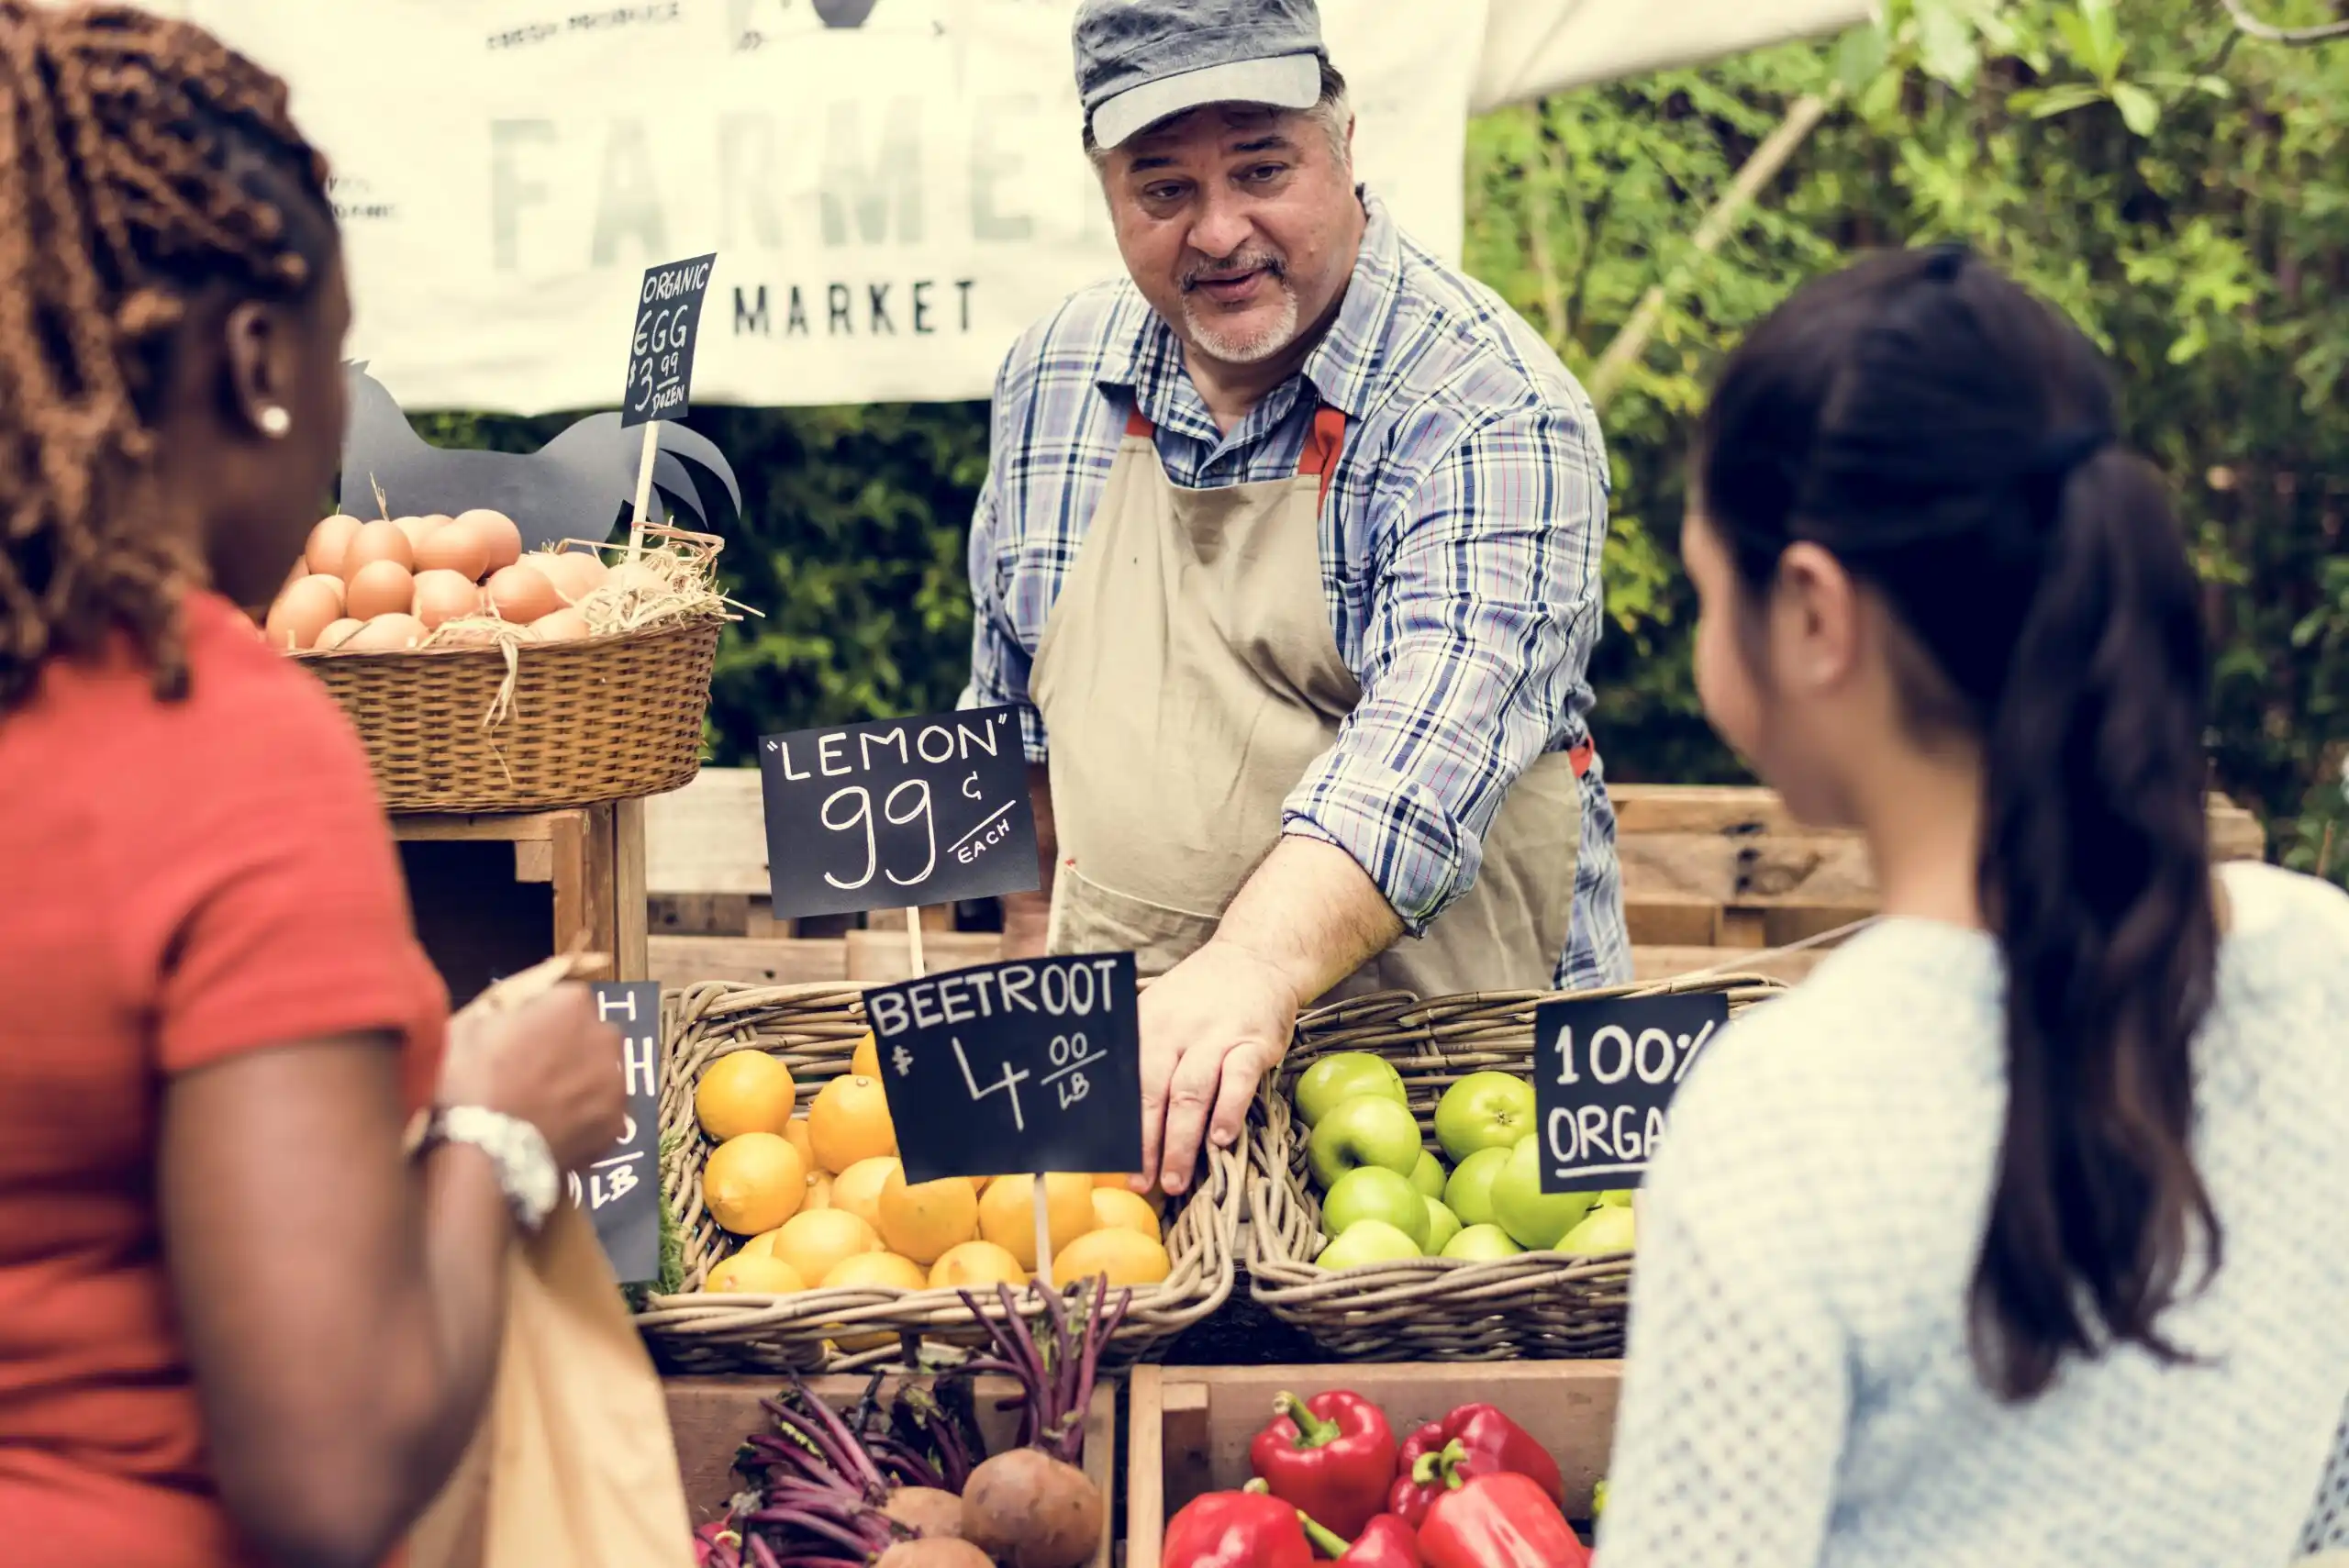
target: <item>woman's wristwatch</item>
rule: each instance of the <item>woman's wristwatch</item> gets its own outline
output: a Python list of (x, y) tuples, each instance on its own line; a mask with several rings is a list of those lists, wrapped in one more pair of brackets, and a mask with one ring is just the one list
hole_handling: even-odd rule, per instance
[(437, 1106), (428, 1121), (418, 1151), (418, 1158), (441, 1142), (464, 1143), (479, 1150), (492, 1161), (500, 1187), (521, 1230), (535, 1235), (560, 1198), (562, 1175), (542, 1134), (529, 1122), (476, 1106)]

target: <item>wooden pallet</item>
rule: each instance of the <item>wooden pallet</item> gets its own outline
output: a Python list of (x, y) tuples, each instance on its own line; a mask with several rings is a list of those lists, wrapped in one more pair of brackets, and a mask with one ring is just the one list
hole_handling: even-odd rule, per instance
[[(1794, 820), (1774, 792), (1753, 786), (1618, 784), (1609, 786), (1618, 817), (1627, 917), (1637, 978), (1659, 979), (1735, 964), (1791, 981), (1802, 978), (1823, 958), (1823, 949), (1787, 954), (1754, 964), (1744, 957), (1838, 929), (1875, 911), (1876, 894), (1861, 838), (1852, 831), (1811, 828)], [(891, 917), (878, 917), (874, 928), (813, 934), (770, 918), (765, 836), (756, 769), (708, 769), (688, 788), (647, 803), (647, 884), (652, 902), (650, 961), (653, 976), (672, 984), (715, 978), (757, 983), (900, 979), (910, 973), (906, 940)], [(932, 970), (990, 961), (999, 953), (991, 933), (954, 933), (951, 908), (924, 910), (926, 959)], [(2214, 796), (2210, 817), (2214, 859), (2258, 859), (2265, 853), (2265, 832), (2250, 813)]]
[(1414, 1363), (1246, 1367), (1138, 1367), (1131, 1376), (1128, 1438), (1126, 1568), (1161, 1568), (1165, 1524), (1183, 1506), (1204, 1492), (1236, 1489), (1250, 1478), (1249, 1443), (1268, 1419), (1276, 1394), (1286, 1391), (1305, 1399), (1331, 1389), (1348, 1389), (1380, 1405), (1399, 1440), (1465, 1402), (1492, 1403), (1533, 1435), (1560, 1464), (1569, 1518), (1587, 1521), (1595, 1482), (1602, 1478), (1611, 1445), (1623, 1363), (1610, 1361), (1456, 1365)]

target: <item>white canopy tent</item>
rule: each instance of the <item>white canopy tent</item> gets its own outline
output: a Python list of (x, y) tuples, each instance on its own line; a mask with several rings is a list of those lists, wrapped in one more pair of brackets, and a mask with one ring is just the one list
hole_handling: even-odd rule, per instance
[[(618, 401), (637, 279), (647, 264), (715, 250), (720, 257), (694, 376), (696, 400), (774, 405), (984, 397), (1011, 338), (1066, 295), (1119, 269), (1097, 189), (1081, 153), (1067, 39), (1074, 0), (181, 0), (173, 6), (290, 79), (299, 117), (331, 156), (360, 312), (351, 349), (406, 405), (533, 412)], [(1871, 0), (1321, 0), (1333, 56), (1354, 87), (1360, 172), (1418, 239), (1455, 255), (1461, 241), (1465, 122), (1473, 113), (1566, 88), (1838, 29), (1866, 18)]]

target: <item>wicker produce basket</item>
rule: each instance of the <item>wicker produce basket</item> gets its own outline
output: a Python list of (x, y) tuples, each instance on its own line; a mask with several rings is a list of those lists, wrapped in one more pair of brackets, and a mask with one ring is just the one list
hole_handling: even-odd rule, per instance
[[(782, 1296), (698, 1295), (699, 1283), (737, 1243), (718, 1226), (702, 1201), (701, 1172), (713, 1146), (696, 1119), (693, 1095), (704, 1070), (736, 1050), (764, 1050), (789, 1067), (806, 1097), (844, 1072), (865, 1027), (862, 984), (852, 983), (758, 986), (710, 982), (672, 994), (663, 1006), (667, 1062), (662, 1101), (662, 1187), (682, 1234), (685, 1295), (653, 1296), (636, 1322), (665, 1372), (691, 1373), (863, 1369), (903, 1362), (903, 1342), (873, 1343), (880, 1335), (918, 1335), (931, 1341), (974, 1346), (983, 1340), (970, 1312), (953, 1290), (815, 1289)], [(1223, 1304), (1232, 1291), (1246, 1161), (1238, 1151), (1214, 1151), (1208, 1179), (1168, 1216), (1164, 1239), (1173, 1267), (1164, 1283), (1138, 1289), (1111, 1348), (1116, 1364), (1146, 1359)], [(1042, 1316), (1031, 1292), (1021, 1298), (1031, 1322)]]
[(688, 784), (698, 772), (711, 672), (724, 617), (714, 613), (655, 628), (577, 641), (519, 646), (517, 683), (507, 701), (498, 701), (509, 673), (507, 651), (492, 647), (390, 652), (309, 652), (295, 655), (327, 685), (364, 741), (384, 806), (396, 812), (540, 811), (662, 793)]
[[(1305, 1017), (1280, 1071), (1262, 1086), (1252, 1118), (1246, 1259), (1252, 1299), (1340, 1357), (1368, 1361), (1486, 1361), (1619, 1357), (1623, 1351), (1632, 1254), (1584, 1260), (1545, 1251), (1486, 1262), (1428, 1258), (1330, 1271), (1312, 1262), (1323, 1245), (1319, 1204), (1308, 1181), (1304, 1132), (1288, 1097), (1297, 1076), (1321, 1055), (1363, 1051), (1388, 1059), (1399, 1071), (1430, 1151), (1440, 1153), (1432, 1132), (1432, 1113), (1445, 1088), (1470, 1073), (1489, 1069), (1530, 1073), (1535, 1006), (1561, 993), (1481, 994), (1421, 1001), (1407, 993), (1384, 993), (1334, 1005)], [(1584, 997), (1724, 991), (1732, 1014), (1785, 988), (1776, 982), (1748, 976), (1721, 977), (1574, 994)]]

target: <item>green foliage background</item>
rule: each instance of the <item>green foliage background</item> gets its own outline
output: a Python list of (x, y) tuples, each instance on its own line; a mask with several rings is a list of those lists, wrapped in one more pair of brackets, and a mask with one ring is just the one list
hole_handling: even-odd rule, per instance
[[(2349, 45), (2296, 51), (2243, 39), (2205, 0), (2133, 0), (2123, 26), (2109, 0), (1891, 0), (1884, 24), (1824, 46), (1785, 47), (1700, 71), (1668, 72), (1497, 113), (1470, 128), (1468, 261), (1586, 373), (1652, 285), (1674, 286), (1658, 334), (1605, 414), (1617, 491), (1605, 565), (1612, 627), (1593, 671), (1611, 776), (1692, 783), (1744, 776), (1704, 727), (1688, 675), (1692, 597), (1675, 557), (1683, 450), (1712, 369), (1742, 329), (1802, 281), (1873, 245), (1963, 237), (2069, 310), (2122, 367), (2131, 438), (2171, 473), (2198, 542), (2219, 650), (2212, 745), (2220, 785), (2266, 817), (2277, 856), (2307, 868), (2334, 826), (2333, 873), (2349, 875), (2349, 557), (2342, 535), (2349, 485)], [(692, 421), (728, 450), (745, 483), (750, 517), (726, 554), (734, 595), (768, 612), (729, 633), (716, 681), (711, 739), (719, 761), (746, 762), (758, 732), (949, 706), (967, 668), (964, 534), (986, 459), (981, 405), (696, 411)], [(1827, 96), (1831, 113), (1716, 256), (1695, 256), (1690, 233), (1754, 147), (1803, 94)], [(437, 439), (528, 449), (563, 423), (442, 416), (421, 421)]]

